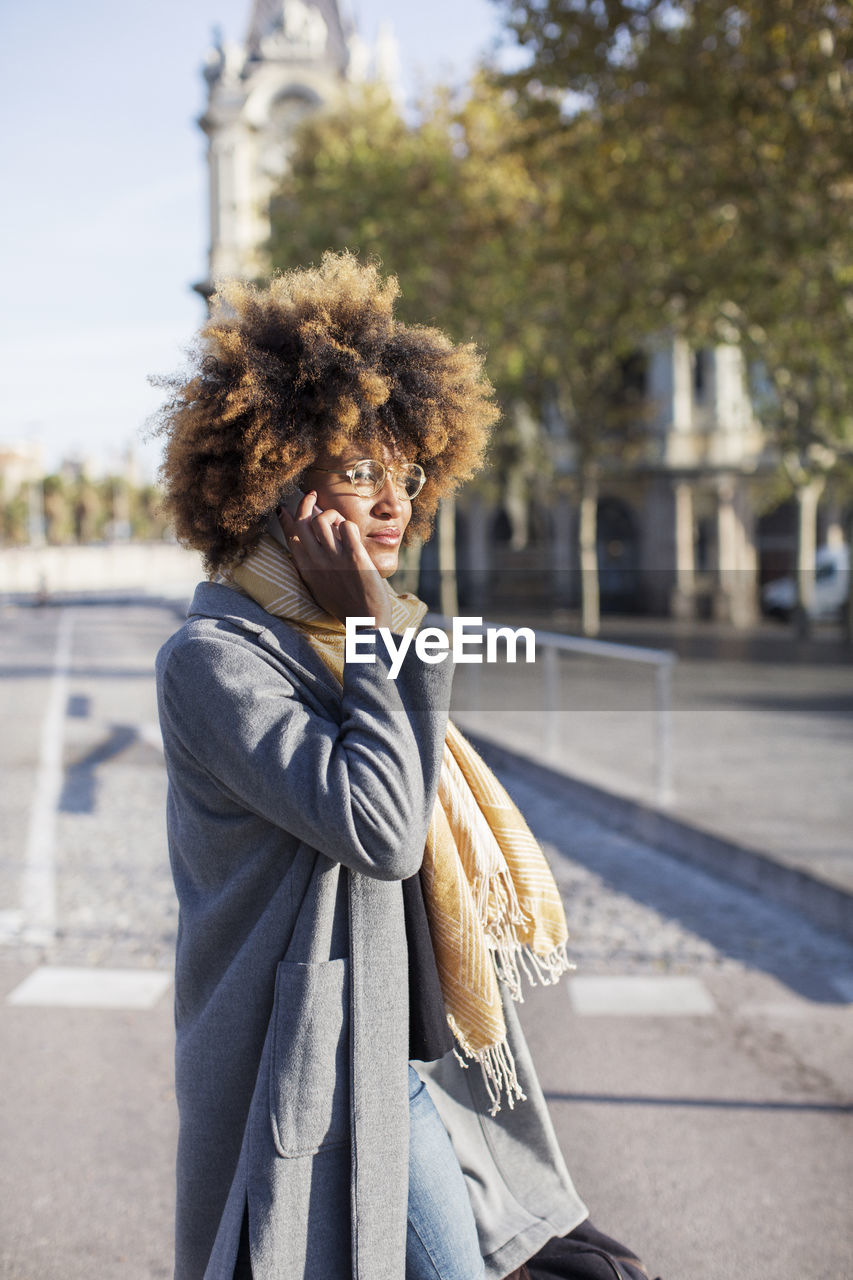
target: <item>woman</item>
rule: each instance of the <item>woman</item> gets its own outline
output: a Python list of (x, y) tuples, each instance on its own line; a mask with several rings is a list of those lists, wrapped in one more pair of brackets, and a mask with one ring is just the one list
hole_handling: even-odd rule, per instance
[[(219, 289), (187, 379), (174, 379), (163, 415), (166, 499), (180, 539), (203, 552), (212, 580), (199, 586), (185, 624), (157, 656), (158, 695), (168, 771), (170, 856), (181, 910), (176, 963), (176, 1084), (180, 1118), (176, 1244), (177, 1280), (279, 1279), (498, 1280), (587, 1218), (563, 1162), (512, 1006), (521, 967), (552, 981), (567, 967), (563, 911), (546, 865), (513, 804), (447, 719), (452, 663), (421, 661), (411, 645), (394, 680), (386, 639), (421, 621), (425, 607), (387, 586), (407, 536), (427, 531), (439, 497), (474, 472), (496, 413), (478, 355), (431, 329), (407, 327), (392, 317), (397, 285), (346, 255), (326, 255), (320, 268), (277, 278), (265, 291), (234, 283)], [(346, 662), (344, 629), (347, 618), (374, 619), (375, 663)]]

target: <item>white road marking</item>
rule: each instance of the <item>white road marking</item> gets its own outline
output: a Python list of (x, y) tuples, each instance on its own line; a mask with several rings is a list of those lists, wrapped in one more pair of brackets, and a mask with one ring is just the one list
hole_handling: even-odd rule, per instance
[(168, 989), (172, 981), (171, 973), (143, 970), (88, 969), (83, 968), (43, 966), (32, 973), (8, 995), (6, 1003), (21, 1006), (121, 1009), (148, 1009), (153, 1007)]
[(72, 647), (73, 613), (67, 609), (62, 612), (57, 632), (51, 683), (40, 741), (39, 761), (30, 813), (21, 890), (22, 937), (29, 942), (44, 946), (53, 939), (56, 925), (56, 872), (55, 857), (57, 809), (63, 784), (63, 735)]
[(703, 982), (693, 977), (678, 975), (647, 976), (633, 975), (629, 976), (596, 976), (574, 977), (568, 981), (569, 994), (575, 1013), (587, 1016), (707, 1016), (717, 1012), (714, 1002)]
[(19, 941), (23, 924), (22, 912), (18, 909), (5, 909), (0, 912), (0, 944), (14, 943)]
[(156, 749), (161, 753), (164, 751), (163, 742), (159, 724), (155, 722), (150, 722), (139, 725), (139, 735), (142, 741)]

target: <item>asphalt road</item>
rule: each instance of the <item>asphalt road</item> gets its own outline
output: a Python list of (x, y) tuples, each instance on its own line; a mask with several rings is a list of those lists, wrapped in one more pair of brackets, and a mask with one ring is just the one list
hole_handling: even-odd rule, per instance
[[(521, 1011), (568, 1163), (599, 1227), (626, 1240), (666, 1280), (764, 1280), (839, 1280), (853, 1274), (851, 1098), (853, 1084), (853, 947), (804, 923), (800, 918), (580, 817), (518, 778), (505, 778), (549, 852), (567, 907), (577, 972), (557, 988), (531, 991)], [(163, 815), (165, 776), (157, 740), (151, 666), (155, 650), (179, 620), (168, 606), (7, 609), (0, 630), (0, 799), (4, 816), (0, 839), (0, 1275), (15, 1280), (152, 1280), (170, 1275), (175, 1116), (171, 1080), (172, 1018), (168, 984), (176, 917), (166, 857)]]

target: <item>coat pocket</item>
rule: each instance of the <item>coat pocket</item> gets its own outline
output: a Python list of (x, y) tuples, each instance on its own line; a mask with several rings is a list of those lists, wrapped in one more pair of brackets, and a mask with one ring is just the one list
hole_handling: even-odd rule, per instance
[(291, 1157), (312, 1154), (323, 1148), (349, 1141), (349, 962), (346, 958), (311, 964), (280, 963), (277, 967), (271, 1053), (270, 1086), (270, 1117), (275, 1146), (280, 1156)]

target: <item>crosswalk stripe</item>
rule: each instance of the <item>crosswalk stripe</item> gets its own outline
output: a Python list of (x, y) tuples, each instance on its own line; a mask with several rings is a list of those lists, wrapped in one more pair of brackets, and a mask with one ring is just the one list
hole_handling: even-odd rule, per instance
[(15, 1006), (118, 1009), (148, 1009), (153, 1007), (171, 985), (172, 973), (153, 970), (128, 970), (49, 966), (43, 966), (36, 969), (7, 996), (6, 1003)]
[(706, 987), (699, 979), (684, 975), (647, 975), (607, 976), (592, 975), (572, 977), (567, 983), (573, 1010), (582, 1016), (707, 1016), (716, 1013), (716, 1006)]

